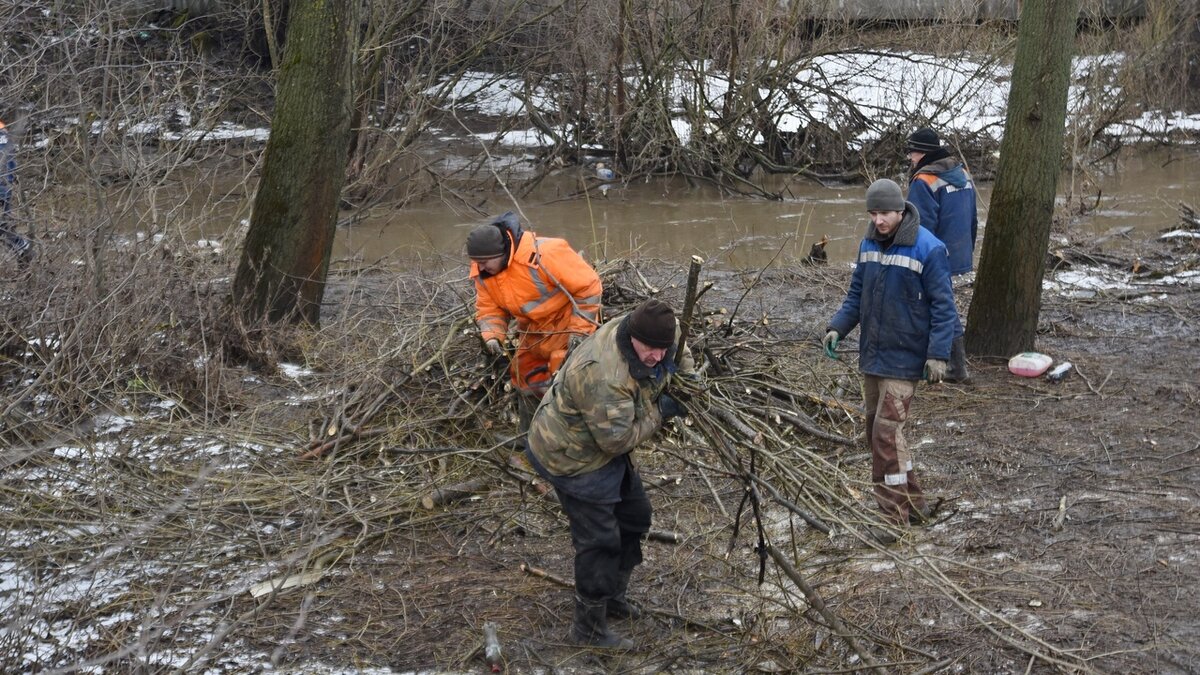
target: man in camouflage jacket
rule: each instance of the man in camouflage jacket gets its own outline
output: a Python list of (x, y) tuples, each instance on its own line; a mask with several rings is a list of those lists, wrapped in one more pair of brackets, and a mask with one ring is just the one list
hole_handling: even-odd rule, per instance
[(685, 345), (676, 365), (679, 328), (671, 307), (654, 299), (639, 306), (633, 313), (606, 323), (571, 353), (535, 413), (528, 436), (527, 454), (536, 471), (552, 483), (569, 520), (575, 555), (576, 604), (573, 637), (577, 642), (606, 648), (631, 649), (633, 643), (608, 631), (607, 617), (636, 618), (641, 612), (625, 598), (632, 569), (642, 561), (641, 542), (651, 524), (651, 507), (629, 453), (653, 435), (668, 418), (686, 414), (681, 404), (665, 392), (673, 374), (695, 377), (693, 358)]

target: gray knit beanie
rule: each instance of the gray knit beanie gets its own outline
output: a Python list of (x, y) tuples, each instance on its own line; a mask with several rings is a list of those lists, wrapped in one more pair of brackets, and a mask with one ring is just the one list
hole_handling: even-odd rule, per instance
[(866, 211), (905, 211), (905, 201), (900, 186), (892, 180), (886, 179), (879, 179), (870, 185), (866, 194)]
[(467, 253), (469, 257), (486, 259), (504, 254), (505, 250), (504, 236), (499, 227), (492, 224), (485, 224), (477, 227), (470, 232), (467, 238)]

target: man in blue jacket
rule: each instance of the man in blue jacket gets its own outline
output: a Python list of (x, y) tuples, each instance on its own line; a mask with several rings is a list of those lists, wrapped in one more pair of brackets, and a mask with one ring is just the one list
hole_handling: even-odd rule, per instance
[(922, 226), (915, 206), (905, 201), (898, 183), (883, 178), (869, 186), (865, 200), (871, 223), (862, 241), (847, 297), (828, 326), (822, 345), (831, 356), (839, 340), (860, 325), (859, 348), (867, 435), (872, 451), (872, 478), (876, 501), (886, 517), (898, 525), (925, 522), (929, 514), (903, 431), (918, 380), (926, 376), (931, 383), (940, 382), (945, 376), (955, 329), (959, 324), (950, 277), (950, 264), (945, 245)]
[[(935, 131), (929, 128), (921, 128), (908, 137), (905, 150), (911, 166), (908, 201), (914, 205), (919, 213), (921, 226), (927, 229), (945, 244), (950, 260), (950, 274), (955, 277), (973, 270), (973, 254), (978, 232), (977, 195), (974, 183), (963, 162), (950, 154)], [(947, 378), (948, 381), (965, 382), (968, 378), (963, 330), (960, 324), (956, 331)]]
[(14, 157), (14, 151), (6, 126), (0, 120), (0, 242), (7, 246), (20, 265), (26, 265), (32, 259), (34, 252), (30, 241), (10, 228), (8, 221), (11, 212), (13, 191), (12, 186), (15, 182), (16, 163)]

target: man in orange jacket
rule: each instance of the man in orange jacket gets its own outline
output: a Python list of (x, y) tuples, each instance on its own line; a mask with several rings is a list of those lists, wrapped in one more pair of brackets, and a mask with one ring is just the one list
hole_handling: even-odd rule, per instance
[(595, 331), (600, 321), (602, 285), (596, 271), (563, 239), (542, 237), (523, 229), (515, 214), (509, 212), (471, 231), (467, 239), (467, 253), (471, 260), (470, 275), (476, 287), (476, 322), (488, 352), (498, 355), (505, 353), (509, 323), (515, 318), (518, 336), (516, 352), (510, 371), (513, 384), (519, 394), (520, 432), (527, 431), (529, 420), (570, 348)]

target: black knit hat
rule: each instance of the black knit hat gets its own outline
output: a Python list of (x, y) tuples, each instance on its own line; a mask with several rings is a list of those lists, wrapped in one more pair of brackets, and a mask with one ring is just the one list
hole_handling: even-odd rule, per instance
[(467, 253), (469, 257), (485, 259), (505, 254), (505, 237), (498, 226), (491, 224), (485, 224), (477, 227), (470, 232), (467, 238)]
[(919, 129), (908, 137), (905, 148), (906, 152), (913, 152), (911, 151), (926, 153), (942, 148), (940, 139), (937, 133), (930, 128), (925, 127)]
[(674, 344), (676, 328), (675, 316), (671, 307), (662, 301), (652, 299), (638, 306), (631, 315), (628, 324), (630, 335), (648, 346), (655, 348), (669, 348)]

